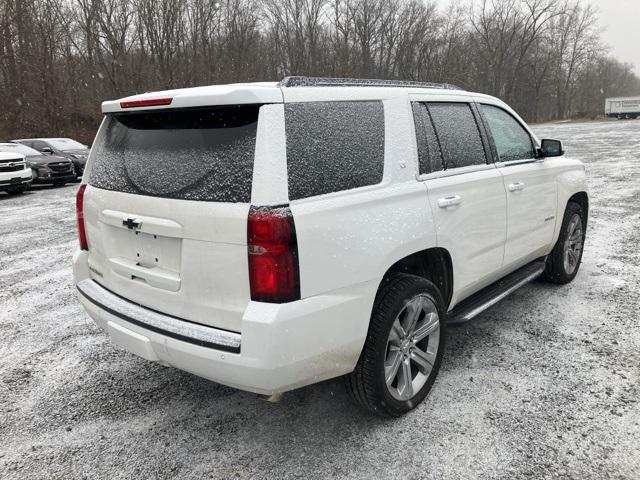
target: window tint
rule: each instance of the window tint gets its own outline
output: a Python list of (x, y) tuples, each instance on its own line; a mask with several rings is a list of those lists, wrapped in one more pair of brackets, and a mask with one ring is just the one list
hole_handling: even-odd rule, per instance
[(256, 134), (259, 105), (244, 105), (194, 109), (109, 115), (105, 131), (96, 145), (96, 152), (91, 169), (90, 184), (98, 188), (136, 194), (179, 199), (226, 202), (250, 202)]
[(480, 105), (480, 108), (486, 120), (496, 148), (499, 159), (501, 162), (534, 158), (535, 155), (531, 138), (527, 131), (522, 127), (518, 121), (507, 112), (497, 107), (489, 105)]
[(470, 106), (465, 103), (429, 103), (428, 107), (439, 142), (446, 169), (486, 164), (486, 157), (479, 129)]
[(380, 183), (382, 181), (384, 164), (384, 116), (382, 103), (378, 101), (373, 102), (332, 102), (290, 103), (285, 105), (285, 114), (287, 145), (287, 163), (289, 198), (292, 200)]
[(419, 174), (425, 174), (443, 170), (444, 166), (441, 152), (429, 113), (426, 106), (422, 103), (413, 103), (414, 120), (416, 132), (419, 162)]

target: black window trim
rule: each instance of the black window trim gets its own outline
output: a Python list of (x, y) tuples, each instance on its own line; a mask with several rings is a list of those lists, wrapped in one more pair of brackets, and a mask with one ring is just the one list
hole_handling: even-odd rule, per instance
[[(500, 167), (506, 167), (531, 163), (535, 163), (541, 160), (538, 154), (538, 148), (527, 126), (517, 118), (510, 112), (501, 106), (490, 103), (480, 102), (474, 102), (479, 115), (482, 120), (491, 148), (492, 157), (496, 165)], [(529, 159), (512, 160), (501, 162), (499, 158), (493, 137), (488, 126), (488, 122), (481, 108), (482, 105), (493, 107), (503, 111), (511, 117), (516, 123), (522, 127), (529, 137), (534, 154), (533, 158)]]

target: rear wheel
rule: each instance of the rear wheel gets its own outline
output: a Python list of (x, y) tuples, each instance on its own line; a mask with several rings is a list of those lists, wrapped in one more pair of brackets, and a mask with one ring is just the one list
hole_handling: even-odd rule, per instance
[(575, 277), (580, 267), (585, 237), (586, 221), (582, 207), (578, 203), (570, 202), (567, 206), (563, 219), (560, 235), (554, 248), (547, 259), (545, 273), (545, 278), (553, 283), (564, 284), (571, 282)]
[(404, 274), (394, 274), (387, 279), (377, 296), (366, 341), (355, 371), (345, 378), (347, 389), (355, 401), (370, 411), (387, 416), (399, 416), (414, 408), (424, 400), (431, 388), (439, 370), (444, 346), (445, 332), (443, 299), (435, 285), (422, 277)]

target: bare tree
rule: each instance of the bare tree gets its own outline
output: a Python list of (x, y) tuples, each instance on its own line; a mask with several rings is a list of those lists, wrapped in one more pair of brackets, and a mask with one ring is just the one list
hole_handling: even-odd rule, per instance
[(437, 10), (434, 0), (0, 0), (0, 84), (3, 93), (0, 114), (0, 135), (7, 137), (35, 135), (72, 135), (89, 142), (100, 117), (100, 101), (152, 89), (227, 82), (278, 79), (289, 74), (397, 78), (457, 83), (468, 89), (497, 95), (512, 103), (527, 120), (598, 115), (606, 95), (640, 94), (640, 81), (630, 66), (611, 58), (601, 43), (595, 10), (574, 0), (474, 0), (456, 0), (444, 11)]

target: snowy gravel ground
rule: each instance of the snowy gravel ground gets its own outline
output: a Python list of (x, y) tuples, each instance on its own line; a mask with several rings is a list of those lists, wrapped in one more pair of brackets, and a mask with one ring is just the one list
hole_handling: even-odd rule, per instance
[(465, 326), (451, 330), (442, 371), (429, 398), (416, 411), (398, 420), (385, 420), (368, 416), (350, 403), (338, 379), (288, 393), (279, 404), (268, 404), (247, 393), (221, 386), (180, 371), (150, 363), (115, 348), (81, 310), (72, 286), (71, 255), (76, 246), (74, 215), (74, 184), (60, 189), (41, 188), (18, 197), (0, 196), (0, 479), (57, 478), (454, 478), (640, 478), (640, 335), (638, 324), (640, 269), (640, 121), (544, 124), (536, 127), (538, 134), (565, 140), (568, 154), (584, 160), (588, 166), (592, 206), (583, 266), (574, 283), (560, 287), (537, 282), (525, 287)]

